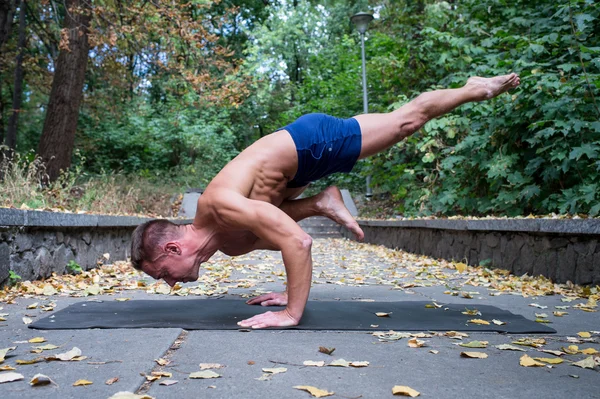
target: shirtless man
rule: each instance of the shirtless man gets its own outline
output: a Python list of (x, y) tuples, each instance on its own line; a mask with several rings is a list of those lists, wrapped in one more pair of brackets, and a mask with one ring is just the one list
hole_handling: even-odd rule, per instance
[(237, 323), (242, 327), (261, 328), (273, 326), (293, 326), (299, 323), (309, 296), (312, 275), (311, 238), (296, 222), (307, 217), (319, 215), (328, 217), (349, 229), (360, 240), (364, 237), (364, 233), (345, 207), (338, 188), (330, 187), (313, 197), (294, 200), (311, 182), (334, 172), (350, 172), (356, 161), (384, 150), (414, 133), (430, 120), (446, 113), (465, 103), (490, 99), (519, 85), (519, 78), (515, 73), (491, 78), (471, 77), (462, 88), (440, 90), (424, 93), (395, 111), (383, 114), (364, 114), (343, 120), (320, 114), (309, 114), (276, 132), (261, 138), (238, 155), (211, 181), (198, 201), (196, 217), (191, 225), (176, 225), (165, 220), (154, 220), (143, 224), (136, 229), (132, 238), (132, 262), (134, 267), (145, 272), (156, 279), (163, 279), (172, 287), (178, 282), (190, 282), (198, 279), (200, 265), (205, 262), (218, 250), (230, 256), (240, 255), (258, 249), (281, 250), (287, 276), (286, 292), (264, 294), (246, 302), (250, 304), (287, 306), (283, 311), (263, 313)]

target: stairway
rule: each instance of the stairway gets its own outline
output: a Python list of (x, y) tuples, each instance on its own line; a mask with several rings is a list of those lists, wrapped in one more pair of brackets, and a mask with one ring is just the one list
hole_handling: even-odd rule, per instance
[(342, 238), (341, 230), (341, 226), (336, 223), (328, 218), (324, 217), (317, 216), (315, 217), (308, 218), (299, 222), (300, 227), (313, 238)]

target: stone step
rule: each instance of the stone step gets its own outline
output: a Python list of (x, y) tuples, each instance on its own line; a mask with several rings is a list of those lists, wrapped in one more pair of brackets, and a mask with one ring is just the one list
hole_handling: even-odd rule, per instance
[(298, 223), (303, 230), (314, 238), (342, 238), (341, 228), (338, 224), (331, 220), (325, 217), (311, 217), (303, 220)]

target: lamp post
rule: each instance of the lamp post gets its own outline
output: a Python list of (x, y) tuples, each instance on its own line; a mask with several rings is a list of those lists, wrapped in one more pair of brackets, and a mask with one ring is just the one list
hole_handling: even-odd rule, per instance
[[(367, 31), (369, 23), (374, 19), (372, 14), (363, 12), (359, 12), (351, 17), (351, 21), (359, 32), (361, 37), (362, 74), (363, 100), (363, 113), (368, 114), (368, 104), (367, 87), (366, 74), (365, 51), (364, 40), (365, 42), (365, 32)], [(366, 196), (369, 200), (372, 196), (372, 190), (370, 186), (371, 176), (369, 175), (366, 179)]]

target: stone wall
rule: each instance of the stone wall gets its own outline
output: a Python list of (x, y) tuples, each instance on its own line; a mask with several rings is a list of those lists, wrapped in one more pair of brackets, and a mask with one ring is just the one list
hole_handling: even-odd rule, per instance
[[(131, 234), (136, 226), (150, 219), (137, 217), (77, 214), (0, 209), (0, 286), (7, 283), (10, 270), (21, 276), (22, 280), (30, 280), (48, 277), (54, 272), (61, 274), (65, 273), (68, 262), (74, 260), (85, 270), (97, 267), (99, 263), (106, 262), (103, 258), (104, 253), (110, 254), (110, 261), (126, 260), (130, 254), (130, 242)], [(176, 220), (180, 223), (190, 222), (187, 220)]]
[[(506, 269), (517, 275), (542, 275), (560, 283), (571, 281), (578, 284), (600, 284), (600, 220), (559, 220), (541, 219), (495, 220), (418, 220), (396, 221), (358, 221), (365, 234), (365, 242), (448, 260), (463, 261), (471, 265), (485, 264), (490, 267)], [(345, 229), (342, 233), (349, 238), (353, 237)]]

